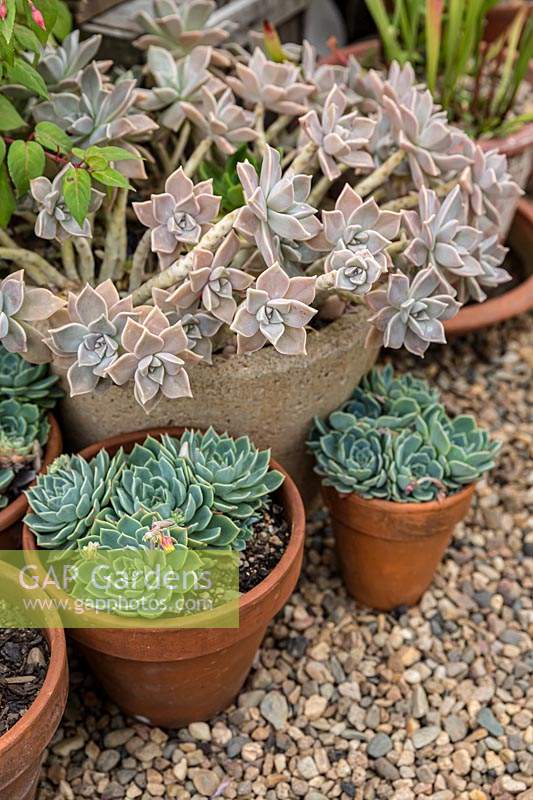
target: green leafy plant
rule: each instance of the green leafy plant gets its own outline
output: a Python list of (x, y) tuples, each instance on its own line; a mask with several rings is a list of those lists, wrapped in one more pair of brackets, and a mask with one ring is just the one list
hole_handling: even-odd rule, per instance
[(0, 398), (13, 398), (21, 402), (33, 403), (42, 409), (50, 409), (54, 407), (58, 399), (64, 394), (58, 385), (59, 377), (50, 374), (49, 364), (31, 364), (16, 353), (11, 353), (0, 345)]
[(11, 398), (0, 400), (0, 509), (9, 503), (9, 497), (14, 498), (33, 478), (40, 464), (43, 449), (49, 435), (49, 423), (37, 405)]
[(440, 401), (439, 395), (427, 382), (409, 374), (396, 376), (388, 365), (382, 370), (373, 370), (340, 410), (333, 412), (326, 421), (316, 420), (308, 445), (316, 459), (315, 471), (322, 476), (325, 485), (330, 485), (342, 493), (354, 492), (366, 498), (376, 498), (402, 502), (426, 502), (442, 498), (475, 481), (494, 466), (494, 459), (500, 447), (499, 443), (491, 439), (487, 431), (478, 428), (473, 418), (465, 414), (450, 419)]
[(395, 61), (402, 65), (410, 62), (425, 80), (436, 101), (446, 109), (453, 120), (459, 120), (467, 130), (476, 136), (501, 132), (507, 133), (524, 123), (533, 120), (533, 115), (529, 113), (512, 117), (513, 106), (521, 85), (527, 74), (528, 64), (533, 55), (533, 22), (524, 3), (506, 30), (492, 44), (482, 41), (488, 12), (498, 0), (395, 0), (389, 13), (384, 0), (366, 0), (367, 6), (375, 21), (381, 40), (384, 56), (388, 63)]
[(253, 155), (246, 144), (242, 144), (233, 154), (226, 158), (223, 165), (209, 160), (202, 161), (197, 171), (202, 180), (213, 179), (213, 193), (221, 197), (221, 211), (229, 213), (245, 205), (245, 200), (242, 187), (237, 170), (237, 164), (248, 161), (259, 174), (261, 162), (258, 157)]

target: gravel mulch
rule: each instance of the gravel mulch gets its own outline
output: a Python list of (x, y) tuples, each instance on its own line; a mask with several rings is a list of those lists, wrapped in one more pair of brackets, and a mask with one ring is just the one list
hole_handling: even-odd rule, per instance
[(533, 492), (531, 419), (533, 350), (530, 317), (430, 352), (422, 363), (403, 354), (394, 359), (397, 366), (412, 368), (439, 384), (450, 412), (472, 411), (505, 442), (497, 470), (479, 488), (472, 512), (458, 531), (432, 586), (418, 607), (389, 614), (369, 612), (348, 599), (338, 575), (325, 513), (310, 522), (305, 568), (297, 592), (269, 631), (251, 675), (235, 706), (209, 724), (199, 723), (179, 731), (163, 732), (125, 718), (105, 699), (82, 667), (74, 665), (71, 700), (65, 721), (51, 746), (38, 800), (114, 799), (119, 798), (199, 800), (207, 797), (323, 800), (327, 798), (370, 800), (374, 798), (452, 800), (533, 800), (532, 645), (528, 632), (533, 626), (532, 576), (533, 534), (531, 529)]

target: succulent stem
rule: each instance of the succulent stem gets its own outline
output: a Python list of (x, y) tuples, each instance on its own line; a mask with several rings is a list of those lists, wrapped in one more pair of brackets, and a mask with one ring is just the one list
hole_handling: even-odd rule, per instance
[(102, 282), (108, 279), (113, 279), (121, 268), (125, 259), (124, 246), (124, 234), (126, 231), (126, 212), (128, 189), (118, 189), (112, 209), (106, 216), (106, 231), (104, 253), (104, 259), (101, 268), (99, 277)]
[(312, 167), (316, 157), (317, 150), (318, 148), (314, 142), (308, 142), (292, 163), (288, 169), (291, 174), (309, 174), (313, 171)]
[(186, 163), (184, 169), (185, 174), (188, 177), (192, 177), (195, 173), (199, 165), (203, 159), (208, 153), (212, 145), (212, 141), (209, 137), (201, 141), (197, 146)]
[(190, 122), (187, 119), (182, 126), (174, 150), (170, 156), (168, 174), (174, 171), (178, 166), (180, 162), (190, 134), (191, 128)]
[(94, 285), (95, 281), (95, 261), (90, 241), (82, 237), (75, 237), (73, 240), (73, 244), (78, 256), (78, 270), (82, 282)]
[(394, 153), (376, 170), (354, 186), (354, 190), (362, 197), (369, 195), (376, 189), (381, 186), (394, 171), (402, 162), (405, 156), (405, 151), (400, 149)]
[(45, 259), (35, 252), (21, 248), (15, 245), (14, 247), (0, 247), (0, 259), (14, 262), (28, 274), (37, 285), (46, 286), (55, 286), (59, 288), (67, 288), (71, 282), (56, 269)]
[(281, 133), (285, 130), (292, 121), (293, 117), (288, 115), (280, 115), (267, 129), (265, 135), (265, 140), (268, 144), (277, 137)]
[(151, 236), (151, 229), (147, 229), (139, 241), (133, 255), (129, 281), (129, 292), (131, 293), (141, 285), (146, 263), (150, 252)]
[[(326, 194), (333, 182), (326, 176), (322, 176), (318, 182), (317, 182), (309, 196), (308, 201), (310, 205), (317, 207), (320, 202)], [(341, 174), (347, 171), (350, 168), (345, 164), (338, 164)]]
[(80, 281), (76, 265), (76, 260), (72, 241), (69, 239), (61, 243), (61, 254), (63, 266), (66, 274), (69, 279), (76, 283)]
[[(418, 207), (419, 203), (419, 192), (412, 192), (408, 194), (386, 203), (381, 206), (382, 210), (399, 211)], [(435, 188), (435, 191), (438, 197), (446, 196), (458, 183), (458, 179), (453, 179)]]

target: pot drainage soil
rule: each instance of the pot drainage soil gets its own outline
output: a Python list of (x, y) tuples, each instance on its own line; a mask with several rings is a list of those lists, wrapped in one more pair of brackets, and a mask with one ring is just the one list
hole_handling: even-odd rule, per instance
[(264, 509), (262, 518), (253, 525), (253, 534), (241, 556), (239, 575), (239, 589), (243, 593), (251, 590), (267, 577), (279, 562), (284, 553), (290, 538), (290, 528), (285, 518), (283, 507), (273, 502)]
[[(48, 643), (40, 630), (24, 628), (18, 629), (0, 627), (0, 736), (6, 733), (28, 710), (37, 696), (45, 680), (50, 656)], [(2, 623), (2, 612), (0, 608), (0, 626)]]

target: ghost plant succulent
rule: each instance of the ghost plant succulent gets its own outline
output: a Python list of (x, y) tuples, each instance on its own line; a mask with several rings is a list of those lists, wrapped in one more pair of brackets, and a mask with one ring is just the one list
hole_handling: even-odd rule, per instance
[[(307, 327), (365, 304), (372, 329), (369, 341), (423, 355), (431, 342), (445, 342), (444, 325), (467, 299), (483, 300), (487, 291), (508, 279), (500, 236), (500, 215), (517, 191), (502, 155), (484, 152), (446, 118), (409, 64), (392, 62), (386, 71), (367, 70), (353, 58), (336, 66), (319, 63), (312, 46), (282, 46), (271, 27), (251, 54), (211, 24), (212, 1), (157, 0), (154, 17), (139, 16), (143, 33), (137, 43), (146, 56), (145, 68), (117, 75), (108, 63), (95, 61), (97, 39), (81, 44), (74, 33), (58, 48), (51, 40), (35, 60), (42, 93), (12, 108), (0, 146), (0, 219), (37, 212), (35, 244), (24, 250), (8, 232), (0, 241), (0, 261), (26, 269), (27, 290), (18, 271), (0, 283), (0, 337), (7, 349), (67, 367), (73, 393), (132, 382), (136, 398), (148, 410), (163, 395), (176, 399), (190, 395), (187, 365), (202, 360), (211, 364), (214, 353), (250, 353), (269, 345), (285, 356), (305, 353)], [(31, 312), (26, 301), (35, 289), (30, 284), (54, 289), (57, 297)], [(28, 323), (50, 317), (61, 308), (63, 295), (69, 303), (41, 336), (28, 333)]]

